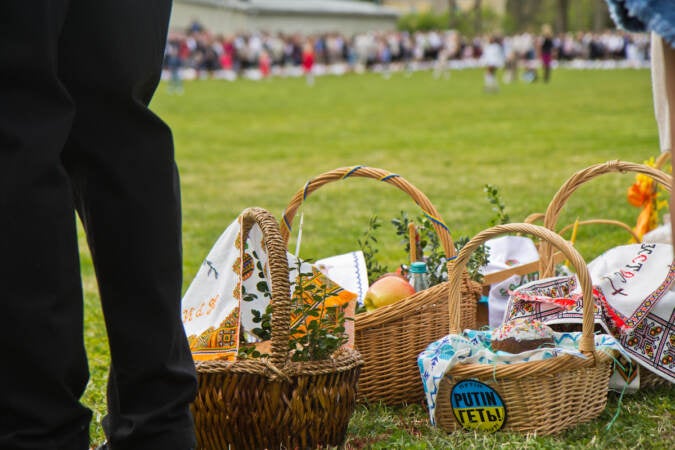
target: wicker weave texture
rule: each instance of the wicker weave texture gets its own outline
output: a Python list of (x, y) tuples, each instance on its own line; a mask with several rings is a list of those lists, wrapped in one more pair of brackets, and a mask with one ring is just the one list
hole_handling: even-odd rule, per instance
[(269, 257), (273, 311), (272, 324), (272, 351), (269, 358), (246, 359), (234, 361), (205, 361), (196, 363), (199, 383), (198, 393), (192, 407), (199, 449), (210, 450), (235, 449), (312, 448), (342, 445), (345, 438), (347, 427), (356, 403), (356, 392), (362, 359), (357, 351), (346, 349), (339, 351), (329, 360), (306, 362), (291, 362), (288, 356), (288, 345), (290, 321), (290, 287), (286, 250), (276, 221), (272, 215), (260, 208), (249, 208), (242, 213), (242, 232), (245, 238), (254, 222), (258, 223), (262, 230)]
[[(380, 401), (390, 405), (424, 403), (424, 392), (417, 364), (417, 357), (427, 346), (441, 335), (446, 334), (449, 327), (448, 308), (448, 283), (446, 282), (415, 294), (399, 303), (392, 305), (390, 317), (382, 315), (373, 319), (370, 312), (357, 316), (356, 329), (356, 345), (364, 359), (359, 386), (359, 400), (371, 402)], [(476, 284), (466, 285), (465, 280), (461, 280), (463, 300), (474, 297), (472, 302), (464, 301), (462, 307), (464, 312), (468, 311), (472, 321), (476, 319)], [(359, 323), (360, 317), (365, 322)]]
[(606, 402), (612, 357), (595, 350), (593, 334), (593, 307), (591, 281), (585, 262), (576, 250), (559, 235), (543, 227), (525, 223), (516, 223), (496, 226), (479, 233), (461, 249), (450, 274), (450, 333), (457, 334), (461, 331), (459, 283), (455, 276), (465, 265), (471, 253), (481, 244), (489, 239), (504, 234), (523, 233), (533, 235), (549, 243), (561, 251), (577, 270), (584, 297), (583, 326), (579, 348), (588, 358), (582, 359), (567, 355), (545, 360), (513, 364), (496, 365), (471, 363), (455, 365), (447, 372), (443, 382), (439, 386), (436, 417), (439, 426), (450, 432), (461, 429), (454, 415), (451, 405), (450, 393), (453, 386), (460, 381), (468, 379), (477, 379), (494, 388), (503, 399), (507, 413), (507, 418), (503, 429), (548, 434), (556, 433), (576, 424), (596, 417), (604, 409)]
[(664, 378), (644, 368), (640, 368), (640, 390), (660, 389), (664, 388), (671, 389), (675, 389), (675, 384), (670, 382)]
[[(606, 404), (607, 387), (610, 375), (611, 359), (597, 363), (596, 367), (577, 368), (568, 370), (564, 367), (556, 367), (554, 374), (548, 375), (534, 374), (527, 377), (509, 379), (497, 378), (490, 376), (474, 377), (497, 391), (506, 406), (506, 421), (502, 431), (534, 432), (541, 434), (555, 434), (578, 424), (589, 421), (601, 414)], [(462, 429), (453, 415), (449, 395), (454, 384), (467, 378), (459, 376), (450, 376), (444, 379), (439, 389), (436, 420), (445, 431), (454, 432)]]
[[(440, 335), (448, 332), (448, 293), (447, 282), (412, 295), (405, 299), (370, 312), (358, 314), (355, 319), (355, 344), (364, 361), (359, 383), (359, 401), (382, 402), (390, 405), (420, 403), (424, 402), (424, 393), (417, 366), (417, 357), (426, 346)], [(439, 213), (426, 195), (401, 176), (378, 168), (357, 166), (339, 168), (322, 174), (308, 181), (303, 188), (297, 191), (285, 209), (280, 225), (282, 237), (287, 246), (294, 217), (300, 206), (310, 194), (326, 184), (354, 177), (368, 178), (387, 183), (407, 193), (431, 221), (446, 256), (451, 259), (456, 254), (452, 238)], [(462, 294), (463, 325), (468, 328), (475, 328), (477, 302), (481, 295), (481, 285), (470, 280), (467, 272), (463, 271), (460, 275)]]

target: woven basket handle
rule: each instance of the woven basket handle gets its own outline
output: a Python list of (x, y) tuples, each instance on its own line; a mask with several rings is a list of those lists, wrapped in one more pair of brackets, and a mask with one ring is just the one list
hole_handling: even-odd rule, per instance
[(534, 224), (539, 221), (543, 221), (545, 214), (543, 213), (532, 213), (523, 220), (524, 223), (533, 224)]
[(460, 304), (461, 298), (459, 273), (464, 270), (471, 254), (479, 245), (492, 238), (500, 235), (512, 233), (525, 233), (536, 236), (559, 249), (573, 265), (576, 269), (583, 293), (583, 313), (582, 336), (579, 348), (582, 352), (593, 352), (595, 348), (593, 335), (594, 323), (594, 303), (591, 280), (586, 264), (578, 251), (559, 235), (548, 229), (537, 225), (522, 223), (513, 223), (491, 227), (477, 234), (462, 248), (450, 268), (449, 303), (450, 334), (458, 334), (462, 331), (460, 327)]
[[(669, 192), (671, 188), (671, 176), (662, 171), (643, 164), (634, 163), (615, 160), (590, 166), (589, 167), (577, 172), (564, 183), (557, 192), (549, 204), (544, 217), (544, 227), (554, 230), (561, 210), (571, 195), (584, 183), (604, 174), (617, 172), (622, 173), (630, 172), (641, 173), (649, 176), (658, 182)], [(541, 263), (540, 272), (542, 278), (549, 277), (554, 273), (554, 265), (551, 258), (552, 252), (551, 246), (547, 243), (543, 241), (540, 251), (540, 259)]]
[(663, 169), (663, 166), (665, 166), (666, 162), (670, 161), (672, 156), (670, 151), (664, 151), (666, 152), (661, 152), (659, 156), (655, 161), (654, 166), (657, 169)]
[(424, 194), (401, 176), (381, 169), (361, 166), (345, 167), (326, 172), (308, 181), (303, 188), (294, 195), (284, 211), (280, 225), (282, 238), (287, 247), (293, 220), (300, 205), (310, 194), (322, 186), (331, 182), (353, 177), (370, 178), (390, 184), (407, 193), (421, 208), (426, 216), (430, 219), (437, 234), (445, 254), (449, 259), (456, 254), (452, 239), (447, 226), (436, 209)]
[[(631, 227), (623, 222), (611, 219), (589, 219), (587, 220), (579, 221), (577, 225), (589, 225), (598, 224), (613, 225), (624, 229), (637, 241), (639, 241), (639, 237), (635, 233)], [(523, 223), (534, 224), (538, 221), (542, 221), (546, 218), (544, 213), (532, 213), (523, 220)], [(575, 224), (571, 223), (562, 228), (558, 232), (558, 234), (563, 235), (567, 231), (573, 228)]]
[(241, 213), (242, 239), (245, 242), (253, 225), (257, 223), (261, 228), (268, 255), (268, 262), (270, 270), (270, 284), (271, 298), (270, 303), (273, 307), (272, 321), (271, 326), (272, 330), (271, 337), (272, 351), (270, 357), (270, 362), (277, 367), (283, 367), (288, 354), (288, 344), (290, 336), (290, 310), (291, 306), (289, 272), (286, 248), (282, 239), (276, 219), (265, 209), (255, 207), (246, 209)]
[[(589, 219), (587, 220), (579, 221), (577, 225), (581, 226), (586, 225), (595, 225), (599, 224), (608, 225), (613, 225), (623, 229), (628, 232), (635, 241), (637, 242), (641, 241), (639, 237), (630, 226), (623, 222), (617, 220), (607, 219)], [(574, 227), (575, 223), (572, 223), (565, 226), (557, 232), (562, 236), (569, 230)]]

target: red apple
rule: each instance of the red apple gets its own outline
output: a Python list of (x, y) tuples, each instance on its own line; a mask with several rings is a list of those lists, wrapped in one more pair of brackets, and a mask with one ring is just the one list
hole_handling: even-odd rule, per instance
[(364, 304), (368, 312), (382, 306), (394, 303), (415, 293), (414, 289), (408, 281), (408, 280), (396, 274), (392, 274), (380, 278), (373, 283), (367, 291), (364, 300)]

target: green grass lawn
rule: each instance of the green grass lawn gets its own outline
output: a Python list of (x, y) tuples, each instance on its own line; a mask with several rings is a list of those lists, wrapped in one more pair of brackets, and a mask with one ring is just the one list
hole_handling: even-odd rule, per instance
[[(478, 69), (453, 72), (449, 80), (435, 80), (427, 71), (406, 78), (398, 73), (388, 80), (374, 74), (319, 78), (312, 88), (302, 79), (277, 79), (261, 82), (194, 81), (186, 83), (184, 96), (169, 96), (162, 83), (151, 106), (173, 129), (182, 185), (185, 289), (216, 239), (245, 207), (262, 206), (279, 218), (293, 194), (314, 176), (337, 167), (360, 165), (378, 167), (401, 175), (427, 195), (447, 223), (454, 238), (470, 236), (487, 227), (494, 214), (482, 188), (486, 183), (497, 187), (512, 221), (521, 221), (531, 213), (544, 211), (555, 192), (570, 175), (590, 165), (614, 159), (641, 162), (659, 153), (648, 70), (593, 71), (555, 70), (551, 84), (505, 84), (497, 95), (482, 92), (483, 74)], [(350, 425), (347, 443), (352, 448), (672, 448), (675, 444), (675, 394), (670, 390), (638, 393), (622, 400), (610, 393), (607, 410), (599, 419), (552, 438), (513, 434), (449, 436), (429, 426), (424, 409), (414, 406), (402, 409), (359, 406)], [(383, 221), (379, 236), (381, 261), (393, 268), (406, 259), (389, 221), (403, 210), (416, 217), (421, 211), (406, 194), (376, 180), (350, 179), (321, 187), (303, 206), (304, 220), (301, 256), (314, 259), (354, 250), (372, 215)], [(576, 191), (559, 218), (560, 227), (579, 219), (606, 218), (633, 224), (639, 211), (626, 202), (626, 190), (634, 180), (634, 174), (609, 174), (594, 180)], [(86, 338), (92, 376), (84, 401), (96, 412), (91, 434), (96, 442), (104, 439), (98, 421), (105, 412), (105, 383), (108, 360), (107, 347), (90, 257), (82, 238), (83, 275), (86, 294)], [(626, 231), (603, 226), (589, 226), (579, 230), (577, 246), (587, 260), (629, 239)], [(618, 419), (609, 430), (604, 429), (619, 409)]]

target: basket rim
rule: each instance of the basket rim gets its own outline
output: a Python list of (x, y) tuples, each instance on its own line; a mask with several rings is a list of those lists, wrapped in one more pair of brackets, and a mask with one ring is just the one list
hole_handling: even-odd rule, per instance
[(601, 367), (606, 362), (613, 360), (612, 356), (604, 352), (596, 351), (590, 357), (582, 358), (576, 355), (566, 354), (556, 356), (548, 359), (507, 364), (461, 363), (454, 366), (445, 373), (455, 378), (469, 379), (467, 378), (491, 379), (498, 381), (502, 379), (522, 379), (531, 377), (551, 375), (565, 371), (570, 371), (585, 368)]
[(270, 357), (232, 360), (219, 359), (203, 361), (195, 361), (195, 367), (198, 374), (223, 374), (227, 373), (256, 374), (271, 377), (269, 378), (289, 377), (301, 375), (317, 375), (342, 372), (348, 371), (363, 365), (363, 360), (361, 355), (356, 349), (342, 348), (332, 355), (330, 359), (311, 361), (293, 361), (288, 359), (283, 366), (278, 367), (273, 364)]

